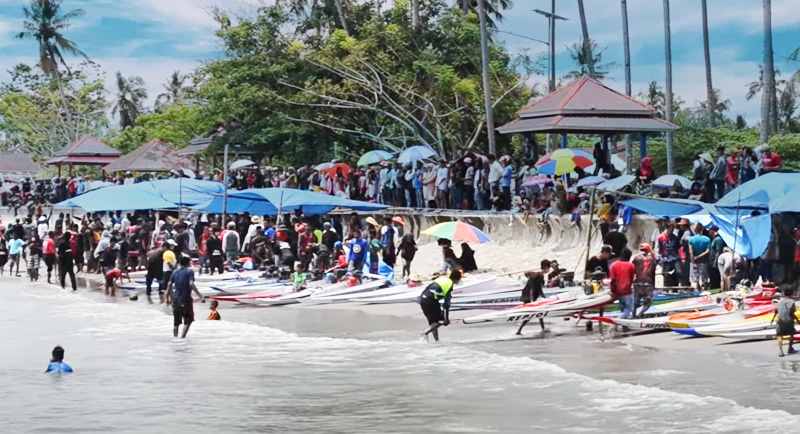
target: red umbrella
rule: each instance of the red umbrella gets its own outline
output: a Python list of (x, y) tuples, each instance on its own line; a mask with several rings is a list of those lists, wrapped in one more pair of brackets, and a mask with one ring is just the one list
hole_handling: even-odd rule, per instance
[(351, 168), (348, 164), (344, 163), (325, 163), (317, 166), (317, 170), (331, 178), (336, 177), (338, 171), (341, 173), (343, 177), (348, 178), (351, 172)]

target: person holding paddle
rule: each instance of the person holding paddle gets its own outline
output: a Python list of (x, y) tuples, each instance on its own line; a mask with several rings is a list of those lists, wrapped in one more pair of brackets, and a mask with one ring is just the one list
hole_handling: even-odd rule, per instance
[(438, 343), (438, 328), (443, 325), (445, 326), (449, 325), (449, 311), (453, 288), (461, 279), (462, 275), (460, 269), (453, 269), (448, 276), (443, 276), (436, 279), (424, 289), (420, 296), (419, 301), (422, 310), (430, 326), (428, 330), (422, 334), (426, 337), (431, 334)]

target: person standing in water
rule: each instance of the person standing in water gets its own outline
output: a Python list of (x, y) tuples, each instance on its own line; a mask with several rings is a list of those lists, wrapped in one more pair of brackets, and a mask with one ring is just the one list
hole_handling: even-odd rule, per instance
[(783, 291), (783, 296), (779, 302), (776, 310), (772, 317), (770, 325), (777, 319), (776, 337), (779, 347), (779, 356), (783, 357), (785, 354), (783, 350), (783, 341), (788, 339), (788, 354), (793, 354), (797, 352), (793, 347), (794, 341), (794, 335), (796, 334), (795, 323), (797, 320), (796, 315), (796, 308), (793, 288), (787, 287)]
[(74, 372), (73, 368), (65, 362), (63, 361), (64, 357), (64, 349), (60, 346), (56, 346), (52, 351), (52, 356), (45, 373), (52, 374), (66, 374)]
[[(525, 286), (522, 291), (520, 300), (524, 304), (535, 302), (537, 299), (545, 297), (543, 290), (546, 284), (546, 276), (551, 272), (551, 260), (543, 259), (540, 264), (540, 271), (530, 271), (525, 274), (528, 279)], [(521, 324), (516, 333), (518, 335), (522, 335), (522, 329), (530, 322), (531, 318), (526, 318)], [(544, 319), (540, 317), (538, 319), (542, 331), (545, 331)]]
[(65, 285), (66, 275), (69, 274), (73, 292), (77, 290), (74, 266), (74, 259), (71, 241), (73, 235), (70, 231), (66, 231), (57, 244), (57, 246), (59, 279), (62, 289), (65, 289)]
[(203, 301), (204, 301), (195, 284), (194, 273), (190, 266), (192, 260), (187, 256), (181, 256), (180, 261), (180, 268), (171, 274), (171, 277), (167, 287), (165, 300), (167, 304), (172, 304), (173, 310), (173, 336), (177, 338), (180, 324), (183, 323), (184, 327), (180, 338), (185, 338), (191, 324), (194, 320), (192, 291)]
[(435, 341), (439, 341), (438, 330), (439, 326), (449, 326), (449, 313), (453, 287), (460, 281), (462, 276), (460, 270), (454, 268), (448, 276), (443, 276), (436, 279), (422, 291), (419, 300), (420, 305), (430, 328), (423, 333), (426, 338), (429, 333), (433, 335)]

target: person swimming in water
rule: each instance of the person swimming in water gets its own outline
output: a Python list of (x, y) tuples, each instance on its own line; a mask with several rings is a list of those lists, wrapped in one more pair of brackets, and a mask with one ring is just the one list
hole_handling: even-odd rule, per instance
[(66, 374), (74, 372), (73, 368), (65, 362), (63, 361), (64, 357), (64, 349), (60, 346), (56, 346), (52, 351), (52, 356), (45, 373), (52, 374)]

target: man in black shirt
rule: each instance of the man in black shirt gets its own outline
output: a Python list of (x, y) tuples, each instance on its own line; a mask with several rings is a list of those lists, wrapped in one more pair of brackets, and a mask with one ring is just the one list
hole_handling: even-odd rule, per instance
[(59, 272), (60, 282), (62, 289), (65, 289), (65, 278), (68, 273), (70, 276), (70, 280), (73, 292), (77, 290), (74, 268), (74, 259), (70, 240), (73, 235), (69, 230), (58, 240), (57, 250), (59, 265)]
[(608, 245), (604, 245), (601, 249), (600, 254), (595, 256), (591, 257), (587, 263), (585, 271), (585, 275), (588, 276), (590, 275), (599, 269), (607, 276), (609, 271), (609, 260), (611, 257), (612, 251), (612, 247)]
[[(544, 298), (543, 288), (546, 282), (546, 276), (550, 273), (551, 263), (549, 260), (545, 259), (541, 261), (540, 266), (541, 270), (535, 272), (533, 271), (525, 273), (528, 280), (522, 291), (521, 300), (523, 304), (531, 303), (540, 298)], [(523, 321), (516, 334), (520, 335), (523, 328), (527, 325), (531, 318), (528, 318)], [(543, 318), (539, 318), (540, 326), (543, 332), (545, 329)]]

